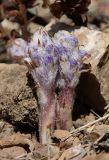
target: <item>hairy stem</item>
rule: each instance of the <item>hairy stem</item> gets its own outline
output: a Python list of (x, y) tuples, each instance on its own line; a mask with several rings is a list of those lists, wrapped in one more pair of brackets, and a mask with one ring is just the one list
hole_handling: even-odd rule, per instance
[(61, 128), (59, 129), (63, 129), (67, 130), (71, 129), (72, 123), (72, 112), (74, 101), (74, 90), (75, 89), (66, 87), (62, 89), (59, 94), (58, 101), (59, 105), (57, 113), (58, 113), (59, 121), (58, 126)]
[(40, 141), (42, 144), (46, 144), (50, 142), (50, 136), (54, 129), (55, 125), (55, 116), (56, 100), (55, 93), (53, 91), (49, 90), (45, 90), (41, 88), (38, 88), (38, 92), (37, 90), (39, 102), (40, 108), (39, 123), (39, 127)]

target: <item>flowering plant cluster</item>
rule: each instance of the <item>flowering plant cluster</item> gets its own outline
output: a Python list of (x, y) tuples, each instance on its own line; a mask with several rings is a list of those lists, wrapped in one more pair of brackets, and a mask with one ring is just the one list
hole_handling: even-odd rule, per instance
[[(49, 135), (53, 132), (55, 128), (60, 129), (70, 129), (72, 124), (71, 114), (74, 101), (74, 94), (75, 88), (78, 83), (82, 68), (84, 63), (84, 59), (88, 57), (88, 53), (78, 48), (78, 42), (77, 38), (73, 36), (73, 35), (66, 31), (59, 31), (51, 38), (45, 30), (41, 28), (34, 34), (30, 42), (26, 42), (26, 41), (20, 38), (10, 41), (8, 47), (7, 46), (8, 51), (14, 59), (23, 63), (26, 64), (34, 80), (37, 85), (37, 91), (38, 101), (40, 106), (39, 125), (40, 140), (42, 144), (46, 144), (48, 140), (47, 137)], [(58, 88), (58, 93), (55, 92)]]

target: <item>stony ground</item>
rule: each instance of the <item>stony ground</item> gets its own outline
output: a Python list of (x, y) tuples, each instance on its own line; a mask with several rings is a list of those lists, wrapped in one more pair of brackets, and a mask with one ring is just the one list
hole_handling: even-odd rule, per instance
[[(34, 83), (25, 66), (17, 64), (12, 64), (12, 60), (7, 54), (5, 48), (6, 42), (1, 39), (0, 42), (0, 160), (68, 160), (109, 160), (109, 92), (109, 47), (109, 13), (108, 11), (109, 7), (108, 0), (93, 0), (88, 14), (89, 20), (88, 24), (88, 28), (82, 27), (79, 29), (67, 25), (61, 24), (56, 24), (56, 28), (50, 31), (50, 34), (52, 34), (58, 30), (63, 28), (73, 32), (79, 39), (80, 47), (85, 49), (92, 55), (89, 61), (92, 67), (90, 71), (81, 75), (79, 83), (76, 89), (76, 95), (73, 113), (72, 114), (73, 119), (72, 123), (72, 127), (70, 131), (62, 130), (55, 130), (52, 136), (52, 144), (48, 144), (47, 146), (42, 146), (38, 141), (38, 108), (36, 91), (36, 87)], [(33, 24), (29, 27), (32, 29), (32, 33), (40, 24)], [(51, 18), (46, 16), (43, 18)]]

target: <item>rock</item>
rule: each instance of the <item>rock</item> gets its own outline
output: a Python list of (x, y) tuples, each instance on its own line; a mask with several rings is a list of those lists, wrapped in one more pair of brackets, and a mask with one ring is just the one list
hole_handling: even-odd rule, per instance
[(90, 63), (92, 68), (91, 68), (93, 73), (96, 73), (97, 67), (97, 66), (100, 62), (101, 59), (104, 55), (109, 44), (109, 34), (104, 33), (100, 31), (95, 30), (91, 30), (85, 27), (81, 27), (80, 29), (75, 30), (74, 34), (77, 38), (78, 36), (79, 44), (79, 48), (82, 49), (83, 49), (88, 52), (91, 56), (86, 61), (86, 63)]
[[(14, 133), (14, 134), (0, 139), (0, 149), (11, 147), (15, 146), (19, 146), (22, 147), (22, 146), (26, 149), (28, 150), (27, 151), (32, 153), (35, 147), (33, 142), (28, 138), (27, 137), (25, 134), (18, 133)], [(27, 149), (25, 146), (28, 146)]]
[(85, 155), (85, 151), (82, 147), (78, 145), (79, 146), (72, 147), (64, 151), (59, 159), (59, 160), (72, 159), (76, 160), (80, 160), (82, 156), (83, 157)]
[(71, 136), (70, 132), (66, 130), (55, 130), (53, 134), (53, 137), (58, 139), (61, 140), (66, 137)]
[(87, 156), (84, 158), (80, 160), (108, 160), (109, 158), (109, 154), (107, 153), (101, 153), (97, 155), (96, 155)]
[(10, 124), (2, 120), (0, 122), (0, 139), (3, 138), (4, 138), (13, 134), (14, 132), (14, 127)]
[[(54, 138), (54, 141), (57, 140), (57, 142), (60, 141), (60, 146), (61, 150), (63, 148), (68, 148), (72, 146), (78, 146), (76, 145), (80, 144), (79, 138), (78, 137), (74, 138), (75, 137), (71, 136), (71, 133), (69, 131), (65, 130), (55, 130), (53, 134), (52, 138)], [(67, 140), (66, 137), (69, 137)]]
[(50, 12), (50, 10), (47, 6), (47, 8), (43, 8), (42, 5), (43, 5), (43, 1), (41, 0), (37, 0), (35, 4), (36, 4), (35, 7), (31, 8), (28, 9), (28, 11), (34, 15), (38, 15), (37, 16), (42, 18), (47, 21), (50, 21), (53, 16), (52, 15)]
[(109, 53), (109, 33), (106, 33), (108, 34), (95, 30), (91, 30), (87, 28), (83, 27), (79, 28), (81, 29), (74, 30), (76, 31), (72, 33), (77, 36), (79, 40), (79, 48), (86, 50), (92, 56), (84, 63), (90, 63), (91, 65), (91, 72), (85, 73), (82, 74), (80, 78), (80, 82), (77, 88), (78, 88), (77, 91), (78, 98), (80, 102), (83, 106), (87, 106), (92, 109), (93, 109), (98, 113), (101, 115), (104, 113), (104, 108), (106, 105), (106, 103), (109, 103), (109, 84), (108, 86), (109, 78), (109, 70), (108, 72), (109, 64), (109, 59), (108, 61)]
[(103, 124), (99, 124), (95, 125), (95, 126), (93, 130), (95, 132), (102, 136), (104, 133), (109, 133), (109, 125)]
[(101, 22), (102, 24), (103, 22), (106, 23), (107, 22), (108, 24), (108, 21), (105, 20), (108, 20), (109, 16), (109, 11), (108, 13), (109, 7), (109, 1), (107, 0), (102, 0), (98, 1), (96, 0), (92, 0), (91, 3), (91, 5), (89, 7), (89, 16), (91, 13), (92, 18), (93, 16), (94, 18), (92, 22), (94, 22), (95, 19), (95, 24), (99, 26)]
[(90, 114), (85, 116), (86, 123), (91, 123), (89, 122), (95, 121), (95, 117), (91, 112)]
[(14, 147), (6, 148), (0, 150), (0, 159), (3, 160), (15, 160), (16, 158), (17, 157), (23, 155), (27, 153), (28, 152), (24, 151), (26, 150), (21, 147), (15, 146)]
[(12, 123), (12, 124), (16, 125), (16, 126), (20, 124), (20, 128), (22, 126), (28, 126), (35, 127), (38, 120), (38, 113), (37, 102), (33, 94), (31, 89), (27, 84), (28, 81), (26, 76), (27, 70), (25, 66), (16, 64), (0, 64), (0, 114), (1, 118), (4, 118), (11, 121)]
[(1, 23), (1, 25), (3, 28), (4, 29), (9, 32), (12, 32), (10, 31), (14, 30), (20, 31), (20, 25), (18, 23), (9, 21), (8, 19), (4, 19)]
[(60, 154), (60, 150), (59, 147), (55, 146), (49, 144), (49, 145), (38, 147), (37, 150), (36, 149), (33, 153), (33, 156), (35, 160), (43, 159), (46, 160), (50, 159), (51, 160), (55, 160), (59, 159)]

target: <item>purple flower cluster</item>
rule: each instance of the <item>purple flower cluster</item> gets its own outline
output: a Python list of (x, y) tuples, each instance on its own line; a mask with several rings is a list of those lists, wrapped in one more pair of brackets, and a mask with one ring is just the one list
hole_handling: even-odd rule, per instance
[(77, 85), (81, 71), (81, 70), (83, 66), (84, 59), (88, 57), (88, 53), (82, 50), (80, 50), (78, 46), (79, 46), (77, 38), (71, 35), (69, 32), (65, 31), (59, 31), (59, 32), (55, 34), (53, 39), (55, 44), (57, 47), (57, 51), (59, 59), (59, 69), (60, 77), (58, 81), (58, 84), (61, 88), (64, 84), (64, 88), (66, 86), (72, 87), (75, 87)]
[[(26, 64), (34, 80), (38, 85), (37, 92), (40, 108), (39, 125), (41, 141), (43, 144), (47, 143), (46, 134), (49, 127), (50, 127), (50, 131), (53, 131), (56, 125), (55, 122), (56, 117), (60, 119), (60, 128), (63, 129), (69, 129), (67, 121), (68, 118), (67, 113), (71, 112), (71, 108), (73, 104), (73, 93), (76, 86), (78, 82), (82, 67), (83, 67), (84, 59), (88, 57), (88, 53), (78, 48), (78, 42), (77, 38), (66, 31), (60, 31), (55, 34), (54, 37), (51, 38), (46, 31), (42, 28), (41, 28), (34, 34), (30, 42), (27, 42), (22, 39), (19, 38), (14, 40), (9, 43), (8, 47), (8, 51), (15, 60), (20, 59), (22, 63)], [(60, 90), (58, 95), (57, 96), (55, 92), (56, 88)], [(58, 111), (56, 111), (56, 109), (58, 104)], [(58, 112), (58, 115), (55, 114)]]
[[(67, 80), (68, 79), (72, 79), (75, 77), (75, 73), (79, 75), (81, 69), (83, 65), (84, 58), (86, 58), (88, 54), (84, 51), (83, 50), (79, 50), (78, 45), (78, 41), (76, 37), (72, 36), (69, 32), (65, 31), (59, 31), (59, 32), (55, 34), (53, 38), (50, 37), (46, 31), (42, 28), (41, 28), (34, 34), (30, 42), (28, 43), (24, 40), (20, 38), (16, 39), (12, 41), (11, 42), (8, 47), (8, 51), (14, 59), (21, 59), (23, 63), (27, 64), (27, 65), (32, 72), (34, 71), (35, 73), (33, 77), (36, 79), (33, 79), (37, 82), (38, 75), (43, 82), (45, 78), (45, 81), (48, 82), (48, 86), (54, 78), (55, 79), (57, 72), (61, 77), (59, 78), (58, 79), (58, 83), (61, 78), (62, 77)], [(72, 85), (69, 83), (65, 85)], [(77, 77), (77, 82), (78, 80), (78, 75)]]

